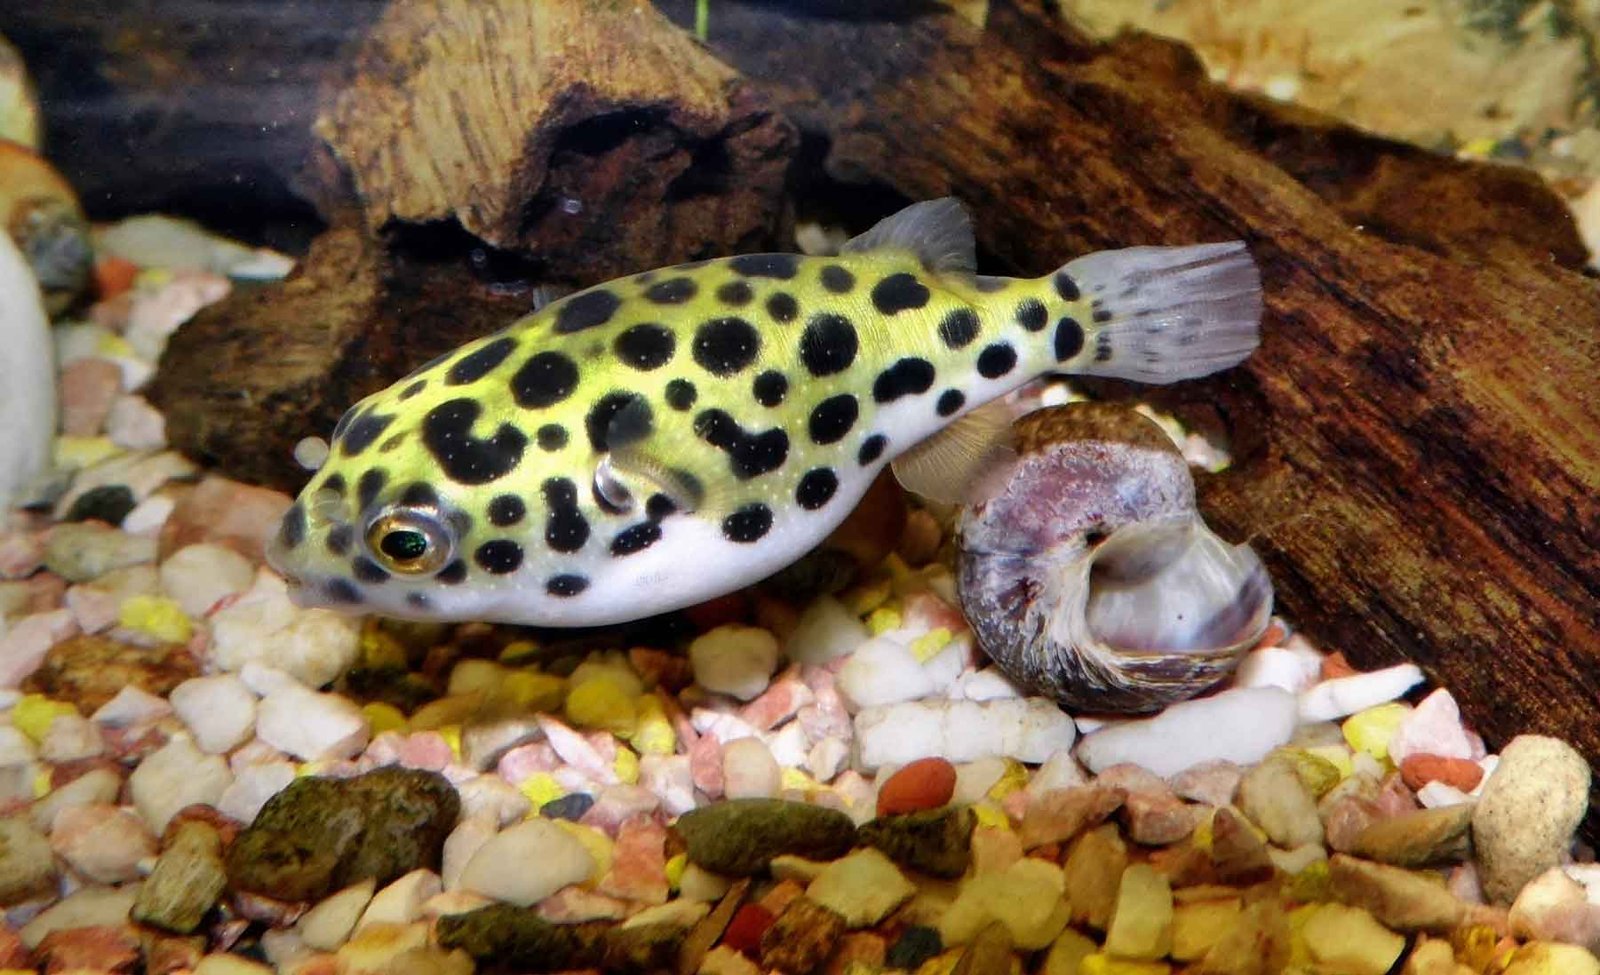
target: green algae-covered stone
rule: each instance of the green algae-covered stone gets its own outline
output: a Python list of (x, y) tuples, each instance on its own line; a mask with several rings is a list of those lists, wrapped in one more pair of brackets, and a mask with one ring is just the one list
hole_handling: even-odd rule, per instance
[(902, 866), (942, 878), (956, 878), (965, 874), (971, 858), (971, 835), (977, 820), (969, 806), (948, 806), (942, 808), (913, 813), (883, 816), (862, 825), (859, 831), (862, 842), (878, 849)]
[(436, 924), (436, 941), (444, 949), (461, 949), (478, 962), (509, 970), (543, 973), (597, 967), (604, 953), (603, 940), (607, 925), (591, 924), (557, 925), (540, 918), (533, 910), (504, 904), (494, 904), (469, 912), (441, 917)]
[(785, 800), (752, 798), (731, 800), (690, 811), (679, 818), (675, 827), (686, 843), (689, 860), (714, 873), (732, 876), (749, 876), (764, 872), (773, 857), (790, 854), (816, 860), (831, 860), (843, 855), (856, 844), (856, 827), (849, 817), (838, 811), (819, 806)]
[(461, 805), (457, 792), (441, 774), (389, 766), (349, 779), (303, 777), (272, 798), (227, 852), (227, 873), (234, 888), (285, 900), (315, 900), (329, 892), (369, 878), (381, 886), (416, 868), (439, 869), (444, 840), (456, 823)]
[(187, 819), (172, 828), (171, 838), (157, 860), (151, 875), (140, 888), (131, 916), (136, 921), (178, 934), (190, 934), (196, 930), (223, 893), (227, 879), (223, 868), (222, 837), (215, 826), (197, 819)]

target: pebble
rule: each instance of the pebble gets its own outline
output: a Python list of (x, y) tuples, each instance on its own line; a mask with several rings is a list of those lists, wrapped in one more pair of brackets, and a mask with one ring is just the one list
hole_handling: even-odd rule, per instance
[(61, 519), (66, 522), (98, 521), (118, 527), (137, 505), (132, 489), (123, 484), (110, 484), (93, 488), (78, 495)]
[(1423, 931), (1445, 934), (1461, 923), (1467, 909), (1432, 873), (1419, 873), (1338, 853), (1329, 859), (1329, 890), (1338, 901), (1367, 910), (1380, 922), (1396, 932)]
[(145, 757), (129, 776), (127, 786), (133, 804), (153, 832), (162, 833), (177, 812), (187, 806), (198, 803), (215, 806), (234, 777), (223, 758), (202, 753), (187, 735), (175, 735), (167, 744)]
[(139, 395), (125, 394), (117, 397), (112, 404), (105, 421), (105, 432), (114, 444), (127, 450), (160, 450), (167, 446), (164, 416)]
[(1478, 745), (1462, 724), (1458, 705), (1448, 689), (1439, 688), (1429, 694), (1407, 713), (1391, 737), (1388, 747), (1388, 754), (1394, 763), (1402, 765), (1412, 756), (1432, 756), (1437, 758), (1469, 760), (1482, 757)]
[(784, 643), (784, 651), (788, 658), (798, 663), (820, 665), (851, 653), (870, 639), (870, 633), (866, 625), (837, 599), (831, 596), (822, 596), (811, 602), (802, 613)]
[(1085, 737), (1076, 750), (1079, 761), (1095, 772), (1126, 761), (1137, 764), (1165, 778), (1206, 762), (1224, 760), (1242, 764), (1253, 764), (1291, 739), (1296, 721), (1295, 697), (1276, 687), (1230, 689), (1215, 695), (1173, 705), (1158, 716), (1109, 726)]
[(1398, 764), (1404, 782), (1413, 789), (1420, 789), (1430, 783), (1438, 783), (1468, 794), (1476, 789), (1484, 777), (1483, 769), (1477, 762), (1464, 758), (1454, 758), (1413, 752)]
[(937, 757), (930, 757), (913, 761), (899, 768), (880, 788), (877, 803), (877, 816), (882, 816), (919, 811), (939, 807), (950, 801), (955, 791), (957, 780), (957, 770), (948, 760)]
[(1600, 906), (1589, 902), (1584, 887), (1558, 867), (1552, 867), (1526, 884), (1519, 893), (1509, 909), (1507, 920), (1513, 935), (1531, 940), (1559, 941), (1595, 949), (1600, 947)]
[(1250, 652), (1241, 660), (1234, 676), (1234, 685), (1240, 687), (1276, 687), (1297, 694), (1310, 688), (1319, 678), (1322, 655), (1310, 646), (1294, 647), (1267, 647)]
[(229, 784), (217, 801), (218, 810), (233, 819), (242, 822), (252, 822), (266, 802), (287, 787), (296, 777), (295, 765), (287, 761), (271, 761), (246, 765), (236, 770), (233, 783)]
[(52, 850), (77, 873), (97, 883), (113, 884), (134, 880), (139, 876), (138, 861), (157, 853), (155, 837), (140, 818), (132, 812), (112, 805), (90, 804), (62, 809), (54, 819), (50, 842)]
[(833, 956), (846, 930), (846, 921), (836, 912), (808, 897), (801, 896), (792, 900), (777, 917), (761, 939), (759, 956), (764, 970), (800, 975), (816, 970)]
[(995, 756), (1008, 757), (1030, 763), (1042, 763), (1059, 751), (1070, 748), (1077, 734), (1073, 721), (1052, 702), (1041, 698), (976, 701), (930, 699), (864, 709), (855, 717), (854, 726), (859, 754), (857, 768), (870, 771), (885, 765), (903, 765), (925, 757), (941, 757), (955, 764)]
[(689, 859), (711, 872), (733, 876), (750, 876), (764, 870), (773, 857), (786, 854), (821, 860), (831, 860), (846, 853), (856, 842), (856, 826), (844, 813), (818, 806), (775, 799), (742, 799), (697, 808), (679, 817), (674, 827), (685, 841)]
[(1292, 764), (1283, 758), (1272, 758), (1257, 765), (1244, 775), (1238, 787), (1237, 800), (1240, 809), (1278, 846), (1287, 848), (1323, 843), (1324, 833), (1315, 798), (1305, 786)]
[(724, 795), (730, 799), (755, 798), (771, 798), (778, 795), (782, 784), (782, 770), (767, 746), (757, 738), (749, 737), (730, 742), (723, 748), (723, 769)]
[(255, 564), (264, 563), (264, 543), (276, 529), (292, 499), (279, 492), (234, 481), (214, 475), (206, 475), (191, 489), (179, 494), (176, 504), (161, 533), (161, 551), (172, 552), (196, 542), (215, 542), (235, 550)]
[(1492, 903), (1510, 904), (1525, 883), (1559, 863), (1567, 851), (1574, 831), (1587, 810), (1590, 775), (1589, 765), (1575, 749), (1558, 739), (1524, 734), (1513, 739), (1501, 751), (1498, 766), (1485, 785), (1473, 814), (1472, 831), (1484, 892)]
[(80, 715), (75, 710), (57, 716), (49, 725), (48, 729), (39, 743), (39, 755), (44, 761), (54, 764), (60, 764), (98, 757), (105, 754), (106, 746), (99, 727)]
[(860, 842), (883, 852), (898, 864), (931, 876), (954, 879), (963, 875), (972, 861), (976, 816), (969, 806), (952, 806), (918, 812), (881, 816), (859, 826)]
[(115, 888), (99, 886), (84, 886), (44, 910), (23, 926), (20, 931), (23, 942), (30, 948), (36, 948), (52, 933), (84, 928), (103, 927), (119, 927), (124, 925), (137, 892), (129, 886)]
[(70, 781), (55, 787), (46, 795), (34, 803), (29, 814), (35, 827), (46, 833), (52, 828), (57, 815), (66, 809), (91, 804), (114, 804), (123, 782), (118, 773), (108, 768), (92, 768)]
[(54, 892), (56, 888), (56, 867), (50, 841), (25, 817), (0, 817), (0, 905), (9, 906)]
[(285, 687), (269, 694), (259, 702), (256, 720), (256, 732), (260, 739), (278, 750), (304, 760), (319, 760), (355, 757), (367, 746), (370, 731), (368, 720), (358, 705), (341, 695), (319, 693), (298, 687)]
[(227, 882), (222, 859), (223, 839), (216, 826), (199, 819), (185, 819), (173, 827), (149, 877), (139, 890), (131, 915), (134, 920), (178, 934), (187, 934), (196, 930), (222, 894)]
[(1122, 806), (1126, 793), (1121, 789), (1090, 785), (1026, 795), (1017, 831), (1024, 849), (1069, 841), (1087, 829), (1102, 823)]
[(127, 534), (101, 524), (89, 522), (60, 524), (51, 529), (46, 538), (44, 556), (44, 567), (71, 582), (90, 582), (115, 569), (155, 561), (157, 549), (155, 539)]
[(779, 652), (777, 639), (768, 631), (759, 628), (727, 623), (703, 634), (690, 643), (688, 654), (696, 683), (710, 691), (729, 695), (741, 701), (752, 701), (767, 688), (778, 661)]
[(1053, 863), (1036, 858), (1023, 858), (1001, 872), (970, 877), (962, 883), (959, 893), (939, 920), (938, 929), (945, 946), (971, 943), (991, 923), (998, 922), (1010, 936), (1012, 947), (1027, 951), (1047, 948), (1066, 926), (1070, 912), (1062, 870)]
[(1117, 897), (1106, 933), (1104, 948), (1107, 953), (1123, 958), (1154, 961), (1168, 955), (1172, 946), (1173, 902), (1172, 890), (1167, 877), (1150, 864), (1132, 864), (1125, 869), (1120, 880)]
[(65, 364), (61, 367), (58, 378), (60, 399), (60, 428), (62, 433), (72, 436), (95, 436), (101, 433), (113, 403), (121, 391), (122, 370), (116, 363), (97, 357), (85, 357)]
[(283, 581), (271, 573), (261, 572), (249, 590), (213, 614), (210, 620), (211, 637), (210, 660), (220, 670), (238, 673), (253, 662), (284, 670), (305, 686), (313, 688), (329, 684), (356, 663), (359, 653), (359, 623), (350, 618), (322, 609), (303, 610), (291, 604)]
[(358, 930), (373, 923), (408, 924), (423, 917), (423, 904), (443, 891), (440, 875), (429, 869), (417, 869), (406, 874), (379, 890), (371, 900), (355, 925)]
[(854, 652), (838, 672), (838, 689), (849, 707), (855, 711), (919, 699), (936, 690), (935, 680), (908, 646), (888, 637), (878, 637), (870, 640)]
[(1434, 809), (1422, 809), (1375, 821), (1357, 834), (1349, 852), (1362, 857), (1391, 865), (1411, 868), (1459, 862), (1471, 856), (1471, 827), (1474, 811), (1469, 803)]
[(217, 603), (228, 597), (247, 591), (255, 581), (255, 570), (247, 559), (231, 549), (211, 543), (197, 543), (177, 550), (162, 563), (159, 570), (160, 583), (164, 592), (178, 603), (189, 616), (202, 619)]
[(1299, 715), (1302, 722), (1326, 721), (1353, 714), (1396, 699), (1425, 680), (1417, 665), (1406, 663), (1378, 670), (1323, 681), (1299, 695)]
[(256, 717), (256, 697), (238, 676), (224, 674), (215, 676), (192, 678), (174, 687), (168, 699), (178, 718), (184, 722), (201, 750), (213, 754), (224, 754), (249, 740), (254, 730)]

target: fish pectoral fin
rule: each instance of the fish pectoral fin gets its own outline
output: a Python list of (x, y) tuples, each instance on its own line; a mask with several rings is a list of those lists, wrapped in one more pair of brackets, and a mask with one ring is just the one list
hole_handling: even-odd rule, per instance
[(884, 219), (842, 246), (841, 253), (856, 253), (890, 250), (913, 252), (929, 271), (972, 273), (976, 270), (975, 237), (970, 218), (962, 204), (953, 196), (913, 204)]
[(893, 461), (891, 466), (899, 482), (910, 491), (936, 502), (975, 504), (993, 495), (1016, 462), (1017, 456), (1013, 443), (1010, 408), (1002, 401), (996, 400), (967, 413), (939, 432), (911, 448)]
[(596, 488), (607, 501), (619, 508), (645, 503), (652, 494), (658, 494), (668, 499), (677, 513), (690, 513), (700, 509), (705, 503), (705, 491), (700, 481), (689, 472), (665, 463), (645, 449), (646, 442), (640, 442), (614, 451), (602, 458), (596, 469), (595, 478)]

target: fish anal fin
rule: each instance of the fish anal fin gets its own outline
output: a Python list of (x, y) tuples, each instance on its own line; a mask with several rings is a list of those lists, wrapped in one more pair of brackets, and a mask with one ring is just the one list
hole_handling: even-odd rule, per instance
[(993, 495), (1003, 477), (1010, 472), (1017, 459), (1011, 431), (1011, 409), (1003, 401), (995, 400), (968, 413), (898, 457), (891, 465), (896, 477), (904, 487), (929, 500), (946, 503), (977, 503)]
[(913, 204), (880, 221), (868, 230), (847, 242), (841, 248), (842, 254), (900, 250), (914, 253), (929, 271), (971, 273), (976, 270), (975, 239), (970, 217), (961, 203), (953, 196)]

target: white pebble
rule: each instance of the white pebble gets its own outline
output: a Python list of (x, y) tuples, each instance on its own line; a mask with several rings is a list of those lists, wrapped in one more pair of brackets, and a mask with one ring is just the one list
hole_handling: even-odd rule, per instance
[(1320, 656), (1314, 651), (1304, 652), (1288, 647), (1270, 647), (1249, 653), (1241, 661), (1235, 673), (1233, 684), (1238, 687), (1277, 687), (1297, 694), (1318, 682), (1321, 666)]
[(1427, 754), (1453, 758), (1476, 759), (1474, 742), (1462, 724), (1458, 705), (1448, 690), (1440, 687), (1428, 695), (1403, 719), (1389, 742), (1388, 751), (1391, 761), (1397, 765), (1412, 754)]
[(306, 912), (294, 925), (301, 939), (307, 946), (320, 951), (335, 951), (347, 941), (357, 922), (374, 896), (375, 882), (370, 878), (331, 894)]
[(858, 767), (868, 772), (885, 765), (902, 765), (922, 757), (939, 756), (959, 764), (990, 756), (1011, 757), (1030, 764), (1042, 762), (1061, 749), (1070, 748), (1077, 733), (1071, 719), (1052, 702), (1038, 697), (984, 702), (937, 700), (916, 701), (866, 709), (856, 716), (854, 724), (859, 750)]
[(1303, 724), (1337, 719), (1396, 699), (1425, 679), (1417, 665), (1406, 663), (1374, 671), (1323, 681), (1299, 695), (1299, 717)]
[(759, 628), (730, 624), (718, 627), (696, 638), (690, 645), (688, 653), (696, 683), (708, 690), (729, 695), (743, 701), (749, 701), (760, 695), (767, 687), (778, 660), (778, 642), (769, 631)]
[(134, 884), (116, 887), (84, 886), (46, 909), (24, 925), (19, 932), (22, 941), (30, 949), (36, 948), (52, 932), (92, 927), (125, 925), (138, 895), (138, 889)]
[(830, 736), (818, 740), (812, 747), (807, 757), (806, 768), (810, 775), (819, 782), (830, 782), (844, 768), (850, 753), (850, 746), (842, 739)]
[(971, 805), (984, 799), (991, 788), (998, 783), (1009, 767), (1003, 758), (992, 756), (956, 766), (956, 781), (951, 803)]
[(323, 694), (296, 687), (280, 689), (268, 695), (259, 703), (256, 730), (261, 739), (279, 750), (304, 760), (351, 758), (361, 753), (371, 736), (367, 718), (355, 703), (336, 694)]
[(147, 402), (142, 396), (125, 394), (118, 397), (112, 404), (106, 422), (106, 433), (113, 443), (128, 450), (160, 449), (167, 446), (164, 416)]
[(440, 875), (426, 869), (418, 869), (405, 874), (377, 892), (355, 926), (358, 931), (372, 923), (408, 924), (421, 918), (424, 903), (443, 891)]
[(1027, 790), (1032, 793), (1041, 793), (1057, 789), (1086, 785), (1089, 779), (1078, 761), (1068, 749), (1063, 749), (1050, 756), (1035, 773), (1028, 783)]
[(959, 682), (959, 692), (961, 696), (974, 701), (986, 701), (1007, 698), (1015, 698), (1023, 696), (1022, 691), (1014, 684), (997, 667), (988, 667), (965, 674)]
[(39, 754), (45, 761), (57, 764), (97, 757), (105, 753), (105, 744), (99, 726), (75, 713), (67, 713), (58, 716), (52, 721), (39, 747)]
[(156, 838), (141, 819), (131, 811), (104, 803), (64, 808), (54, 819), (50, 840), (53, 851), (80, 875), (99, 883), (122, 883), (137, 879), (139, 861), (157, 853)]
[(256, 697), (238, 676), (223, 674), (186, 680), (172, 690), (169, 700), (178, 717), (189, 729), (202, 751), (215, 754), (223, 754), (248, 740), (254, 730), (256, 715)]
[(804, 728), (798, 721), (786, 723), (778, 732), (757, 736), (764, 742), (779, 766), (783, 768), (798, 768), (806, 764), (810, 747), (810, 743)]
[(160, 749), (145, 757), (129, 777), (128, 788), (134, 805), (154, 833), (161, 834), (174, 814), (186, 806), (197, 803), (215, 806), (234, 778), (223, 758), (202, 753), (187, 735), (178, 734)]
[(877, 637), (861, 646), (837, 673), (837, 686), (847, 705), (854, 711), (915, 700), (931, 694), (935, 689), (935, 681), (907, 646), (885, 637)]
[(1425, 784), (1415, 793), (1419, 803), (1426, 808), (1437, 808), (1458, 805), (1472, 801), (1472, 797), (1459, 789), (1446, 783), (1434, 780)]
[(186, 546), (173, 553), (159, 568), (161, 588), (191, 617), (201, 618), (223, 598), (244, 592), (250, 588), (255, 578), (255, 569), (246, 558), (233, 550), (216, 544), (200, 543)]
[(292, 784), (296, 776), (295, 766), (287, 761), (270, 761), (245, 766), (237, 770), (234, 781), (222, 794), (217, 803), (218, 810), (240, 822), (251, 823), (268, 800)]
[(0, 727), (0, 767), (5, 767), (24, 764), (32, 762), (37, 755), (37, 751), (31, 739), (13, 726), (5, 725)]
[(460, 797), (463, 816), (486, 815), (493, 817), (499, 825), (506, 826), (521, 819), (530, 813), (532, 804), (528, 797), (497, 775), (478, 775), (455, 786)]
[(461, 887), (522, 908), (537, 903), (563, 887), (588, 881), (595, 868), (594, 860), (580, 841), (550, 820), (532, 819), (504, 830), (486, 842), (468, 862), (461, 876)]
[(723, 753), (724, 792), (728, 799), (774, 797), (780, 792), (782, 779), (781, 769), (766, 745), (756, 737), (737, 739), (725, 746)]
[(669, 816), (676, 816), (695, 808), (697, 803), (690, 759), (688, 755), (643, 755), (640, 759), (640, 784), (655, 794), (661, 801), (661, 807)]
[(871, 637), (868, 628), (838, 600), (830, 596), (823, 596), (812, 602), (801, 614), (785, 645), (785, 653), (793, 661), (809, 664), (822, 664), (856, 650)]
[(112, 699), (102, 706), (91, 716), (91, 720), (105, 727), (121, 729), (154, 722), (172, 713), (172, 709), (167, 701), (131, 684), (123, 687)]
[(462, 817), (446, 839), (442, 849), (441, 878), (445, 890), (453, 891), (458, 889), (467, 866), (488, 841), (500, 832), (495, 816), (485, 814)]
[(1077, 758), (1094, 773), (1123, 762), (1135, 763), (1164, 778), (1201, 763), (1220, 759), (1251, 765), (1291, 739), (1296, 721), (1296, 697), (1277, 687), (1230, 689), (1214, 696), (1175, 704), (1159, 715), (1106, 728), (1084, 738), (1077, 748)]
[(250, 662), (263, 662), (286, 671), (308, 687), (320, 687), (333, 681), (353, 665), (359, 652), (359, 619), (320, 609), (301, 609), (290, 602), (284, 580), (265, 570), (257, 575), (254, 585), (230, 605), (216, 612), (210, 620), (212, 637), (211, 659), (220, 669), (236, 673)]
[(151, 535), (160, 531), (176, 507), (176, 500), (168, 494), (155, 494), (138, 503), (123, 520), (120, 527), (129, 534)]
[(63, 785), (54, 789), (43, 798), (35, 802), (28, 813), (36, 828), (47, 833), (53, 829), (55, 819), (66, 809), (95, 804), (115, 804), (123, 782), (117, 773), (103, 767), (93, 769)]

